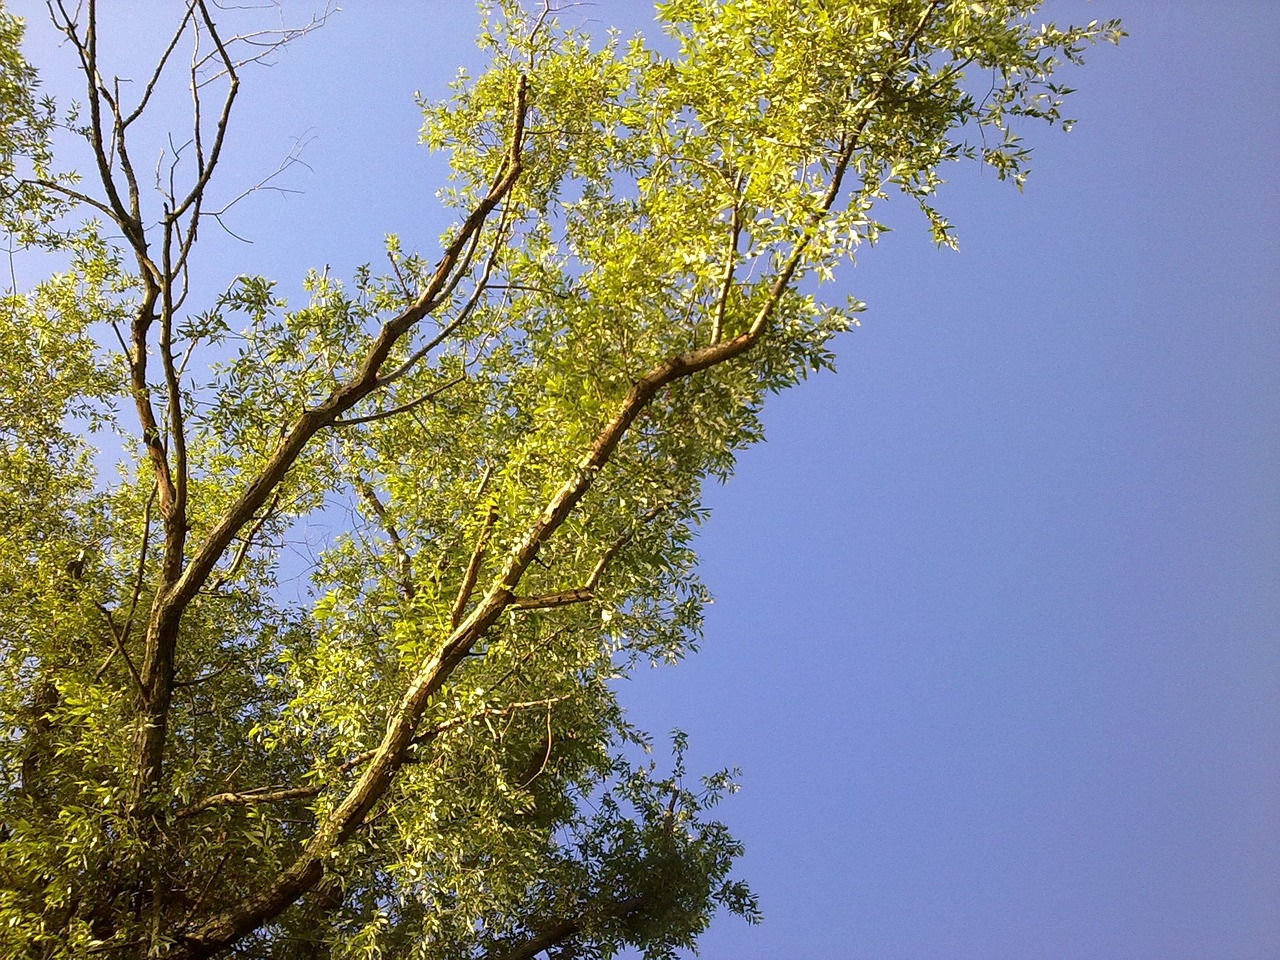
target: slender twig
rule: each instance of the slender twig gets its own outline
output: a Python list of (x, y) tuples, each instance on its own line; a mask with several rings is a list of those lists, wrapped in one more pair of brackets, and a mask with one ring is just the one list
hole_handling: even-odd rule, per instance
[(176, 48), (192, 17), (195, 6), (194, 2), (188, 2), (186, 12), (168, 45), (159, 59), (153, 72), (136, 107), (120, 124), (122, 130), (127, 128), (144, 112), (170, 56)]
[(217, 592), (227, 585), (237, 573), (252, 546), (254, 539), (270, 519), (274, 516), (282, 497), (281, 492), (277, 490), (261, 515), (242, 537), (231, 564), (213, 584), (210, 588), (210, 592)]
[(167, 214), (167, 219), (175, 223), (204, 193), (220, 158), (233, 107), (239, 88), (239, 78), (224, 46), (204, 0), (196, 0), (205, 28), (214, 44), (217, 54), (224, 62), (230, 81), (223, 105), (215, 127), (214, 141), (210, 148), (209, 154), (186, 198)]
[(632, 528), (618, 538), (606, 549), (590, 575), (586, 584), (586, 589), (593, 591), (597, 588), (601, 579), (609, 564), (621, 549), (627, 545), (635, 536), (638, 531), (638, 527), (647, 524), (669, 509), (670, 504), (664, 503), (647, 510), (640, 518), (638, 526)]
[(447, 390), (466, 380), (466, 375), (459, 375), (444, 384), (413, 400), (389, 409), (357, 417), (334, 419), (332, 427), (347, 427), (387, 419), (413, 410), (433, 400)]
[(174, 689), (192, 687), (200, 685), (227, 673), (235, 664), (229, 661), (217, 669), (196, 677), (190, 680), (182, 681), (175, 680), (172, 685)]
[(388, 537), (397, 556), (397, 563), (399, 584), (406, 599), (412, 600), (416, 593), (412, 573), (412, 559), (395, 525), (370, 482), (357, 472), (354, 483), (356, 489), (377, 517)]
[[(637, 532), (635, 527), (614, 540), (601, 556), (584, 585), (578, 588), (535, 596), (516, 596), (512, 598), (511, 605), (519, 609), (530, 610), (552, 608), (585, 602), (593, 600), (600, 581), (609, 564), (621, 549), (632, 540)], [(647, 511), (640, 519), (641, 524), (647, 523), (666, 510), (669, 505), (664, 504)]]
[(110, 206), (92, 197), (68, 187), (64, 184), (46, 179), (28, 179), (21, 182), (25, 184), (34, 185), (60, 193), (75, 201), (92, 206), (109, 217), (113, 222), (116, 218), (116, 213)]
[(734, 185), (734, 195), (731, 216), (729, 249), (726, 255), (724, 271), (711, 336), (711, 344), (719, 343), (722, 337), (728, 301), (733, 284), (738, 255), (738, 248), (741, 230), (740, 211), (740, 193), (744, 177), (740, 171)]
[[(99, 610), (108, 626), (108, 630), (113, 642), (115, 652), (123, 658), (139, 693), (145, 697), (146, 690), (138, 670), (124, 646), (124, 639), (120, 629), (115, 622), (109, 610), (102, 603), (95, 603), (95, 607)], [(108, 659), (94, 676), (95, 683), (100, 680), (112, 658)]]
[(485, 555), (492, 530), (496, 522), (498, 513), (496, 503), (491, 503), (488, 510), (453, 606), (450, 621), (452, 626), (456, 628), (461, 621), (474, 589)]
[[(229, 67), (237, 70), (252, 63), (262, 62), (292, 42), (323, 27), (330, 15), (338, 8), (329, 2), (323, 12), (312, 16), (311, 20), (299, 27), (266, 29), (226, 37), (224, 45), (228, 50), (237, 45), (262, 48), (260, 52), (238, 59), (233, 59), (228, 63), (223, 61), (223, 67), (200, 81), (202, 86), (210, 84), (227, 75)], [(221, 59), (216, 52), (207, 55), (198, 62), (197, 66), (202, 69), (212, 63)]]
[(234, 846), (228, 845), (214, 870), (208, 876), (199, 893), (185, 914), (183, 922), (184, 924), (197, 914), (214, 882), (221, 873), (227, 862), (236, 850)]
[(131, 631), (143, 584), (149, 543), (153, 507), (158, 490), (158, 483), (153, 482), (144, 507), (144, 511), (141, 540), (130, 603), (123, 630), (123, 642), (127, 642)]
[[(406, 361), (393, 371), (379, 377), (379, 384), (384, 385), (402, 377), (464, 324), (476, 307), (487, 288), (489, 280), (506, 236), (510, 206), (505, 204), (494, 236), (494, 241), (486, 261), (485, 267), (470, 296), (454, 318), (448, 323), (429, 341), (410, 356)], [(477, 231), (473, 242), (457, 273), (454, 283), (441, 294), (441, 301), (448, 298), (469, 266), (482, 233)]]

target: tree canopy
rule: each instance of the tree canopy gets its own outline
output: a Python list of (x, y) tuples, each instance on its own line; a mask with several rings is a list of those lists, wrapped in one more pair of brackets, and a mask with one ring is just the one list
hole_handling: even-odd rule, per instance
[[(179, 4), (153, 72), (121, 84), (100, 27), (110, 6), (53, 0), (49, 11), (84, 82), (83, 101), (59, 107), (37, 96), (37, 75), (20, 53), (21, 21), (0, 8), (0, 212), (14, 242), (45, 252), (46, 280), (4, 292), (0, 337), (0, 947), (7, 956), (530, 958), (539, 954), (608, 958), (626, 945), (658, 958), (692, 945), (718, 908), (755, 920), (756, 900), (731, 871), (740, 846), (708, 812), (733, 785), (727, 771), (696, 779), (684, 771), (680, 736), (671, 769), (639, 757), (649, 738), (627, 725), (612, 682), (640, 662), (678, 659), (697, 643), (705, 595), (691, 546), (704, 481), (730, 475), (736, 452), (759, 438), (764, 399), (832, 363), (831, 338), (851, 325), (861, 304), (828, 302), (823, 285), (881, 232), (876, 205), (894, 191), (915, 198), (939, 244), (954, 240), (934, 201), (946, 162), (975, 160), (1021, 186), (1030, 155), (1017, 134), (1022, 122), (1066, 123), (1055, 71), (1119, 25), (1040, 26), (1036, 3), (927, 0), (671, 0), (656, 7), (667, 41), (588, 36), (559, 25), (551, 8), (506, 0), (487, 9), (480, 41), (489, 65), (441, 103), (423, 102), (423, 143), (450, 156), (453, 174), (442, 196), (455, 219), (435, 250), (411, 251), (390, 237), (383, 258), (344, 275), (312, 271), (294, 303), (249, 265), (219, 297), (196, 303), (200, 234), (218, 227), (213, 191), (238, 100), (261, 57), (320, 23), (263, 34), (207, 0)], [(299, 603), (280, 591), (290, 533), (310, 518), (332, 532)], [(190, 97), (190, 128), (157, 136), (144, 120), (167, 90)], [(68, 134), (79, 140), (79, 174), (54, 160)]]

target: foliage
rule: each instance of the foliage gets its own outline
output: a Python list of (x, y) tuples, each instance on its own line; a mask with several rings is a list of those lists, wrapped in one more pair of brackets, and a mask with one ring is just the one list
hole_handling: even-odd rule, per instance
[[(222, 32), (234, 13), (194, 0), (178, 9), (168, 52), (132, 86), (108, 81), (94, 0), (72, 10), (56, 0), (49, 8), (86, 80), (84, 104), (60, 123), (87, 141), (94, 185), (54, 171), (50, 145), (57, 116), (19, 52), (20, 22), (0, 10), (0, 169), (5, 227), (21, 242), (59, 251), (67, 266), (30, 290), (8, 290), (0, 319), (0, 768), (0, 949), (6, 956), (307, 957), (610, 957), (627, 944), (654, 958), (691, 946), (718, 907), (755, 920), (756, 901), (729, 873), (741, 848), (707, 812), (732, 785), (726, 773), (687, 786), (679, 737), (673, 774), (633, 761), (645, 738), (626, 724), (611, 682), (640, 662), (678, 659), (697, 642), (704, 596), (691, 546), (704, 481), (730, 475), (736, 451), (759, 438), (764, 397), (831, 365), (830, 342), (860, 307), (827, 303), (821, 284), (881, 231), (875, 206), (894, 189), (918, 200), (938, 243), (954, 242), (933, 201), (944, 162), (975, 158), (1021, 185), (1028, 157), (1015, 123), (1063, 120), (1055, 69), (1119, 26), (1036, 27), (1034, 3), (939, 0), (672, 0), (657, 7), (675, 53), (613, 35), (598, 43), (510, 0), (488, 11), (481, 40), (490, 65), (442, 104), (424, 103), (423, 142), (453, 158), (446, 200), (458, 217), (435, 255), (410, 252), (390, 238), (387, 269), (305, 278), (306, 303), (288, 304), (270, 279), (246, 273), (212, 303), (187, 305), (198, 235), (242, 79), (253, 61), (298, 33)], [(169, 82), (195, 93), (191, 132), (164, 140), (159, 204), (132, 161), (155, 153), (134, 124)], [(291, 531), (310, 519), (336, 531), (312, 570), (309, 602), (287, 603), (279, 586)]]

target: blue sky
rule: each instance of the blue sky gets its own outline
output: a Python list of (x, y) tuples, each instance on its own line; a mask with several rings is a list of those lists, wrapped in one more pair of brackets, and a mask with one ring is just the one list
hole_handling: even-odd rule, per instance
[(744, 868), (763, 897), (767, 920), (759, 932), (723, 926), (705, 941), (707, 956), (842, 958), (1258, 958), (1280, 956), (1280, 437), (1277, 227), (1277, 31), (1280, 9), (1269, 4), (1051, 4), (1086, 17), (1125, 16), (1132, 36), (1121, 48), (1095, 51), (1071, 111), (1083, 120), (1071, 135), (1036, 138), (1042, 149), (1025, 196), (980, 177), (959, 177), (942, 203), (960, 225), (961, 254), (939, 253), (905, 223), (846, 278), (872, 309), (840, 347), (841, 372), (779, 399), (768, 416), (770, 442), (744, 456), (736, 479), (712, 498), (716, 512), (703, 543), (706, 574), (717, 596), (704, 653), (679, 670), (635, 683), (643, 721), (684, 725), (708, 758), (728, 756), (743, 766), (745, 790), (727, 814), (749, 845)]
[[(1124, 17), (1131, 36), (1120, 48), (1100, 48), (1072, 79), (1074, 133), (1037, 135), (1038, 158), (1026, 194), (958, 168), (940, 204), (958, 225), (961, 253), (935, 251), (919, 218), (889, 214), (897, 229), (842, 279), (842, 289), (871, 304), (862, 326), (839, 342), (840, 370), (776, 399), (767, 415), (769, 442), (745, 453), (733, 482), (708, 494), (715, 513), (701, 540), (705, 577), (716, 596), (702, 652), (677, 668), (642, 673), (622, 688), (635, 720), (658, 733), (677, 725), (691, 734), (693, 767), (742, 766), (744, 790), (721, 810), (749, 848), (741, 869), (762, 897), (766, 920), (758, 929), (725, 918), (704, 938), (704, 957), (898, 960), (1036, 958), (1270, 958), (1280, 955), (1280, 338), (1279, 62), (1280, 6), (1261, 0), (1208, 4), (1062, 0), (1046, 7), (1059, 20)], [(472, 8), (462, 1), (356, 3), (251, 80), (237, 133), (243, 182), (270, 172), (298, 136), (312, 139), (289, 182), (302, 196), (259, 195), (228, 221), (254, 245), (210, 238), (227, 276), (250, 269), (286, 279), (329, 262), (339, 275), (378, 255), (387, 231), (425, 247), (444, 229), (433, 198), (442, 166), (418, 147), (413, 90), (439, 96), (458, 63), (474, 60)], [(644, 22), (643, 0), (602, 0), (579, 11), (597, 24)], [(36, 25), (42, 4), (14, 2)], [(160, 4), (129, 5), (138, 22)], [(70, 76), (45, 71), (52, 90)]]

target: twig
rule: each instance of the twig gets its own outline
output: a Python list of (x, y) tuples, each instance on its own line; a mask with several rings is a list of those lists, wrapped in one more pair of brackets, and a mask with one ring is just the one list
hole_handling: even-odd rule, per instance
[(489, 506), (485, 520), (466, 570), (451, 613), (451, 626), (456, 628), (461, 621), (475, 586), (483, 562), (489, 539), (497, 518), (497, 506), (495, 502)]
[(335, 419), (332, 423), (332, 427), (344, 427), (382, 420), (410, 411), (434, 399), (442, 393), (454, 386), (466, 380), (465, 375), (459, 375), (441, 386), (414, 400), (387, 410), (377, 412), (357, 417)]
[(734, 185), (734, 197), (731, 216), (729, 251), (726, 256), (725, 267), (712, 330), (711, 340), (712, 344), (719, 343), (722, 337), (729, 296), (732, 289), (738, 254), (738, 247), (741, 230), (740, 215), (740, 193), (744, 177), (740, 171)]
[(397, 564), (401, 589), (406, 598), (412, 600), (416, 592), (412, 575), (412, 559), (385, 508), (372, 485), (364, 477), (357, 473), (355, 480), (355, 487), (378, 518), (388, 536), (397, 555)]

